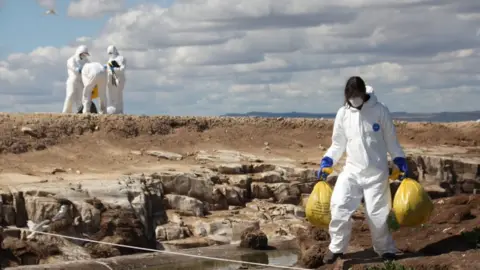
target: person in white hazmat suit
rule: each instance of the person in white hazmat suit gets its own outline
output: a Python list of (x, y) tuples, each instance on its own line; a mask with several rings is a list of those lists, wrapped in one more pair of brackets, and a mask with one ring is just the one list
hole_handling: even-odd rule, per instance
[(68, 78), (66, 82), (66, 96), (62, 113), (71, 113), (73, 103), (77, 107), (81, 107), (82, 97), (82, 90), (84, 86), (81, 79), (82, 69), (85, 64), (90, 62), (88, 58), (89, 54), (87, 46), (81, 44), (76, 50), (74, 55), (67, 60), (67, 64)]
[[(126, 59), (120, 55), (117, 49), (114, 45), (110, 45), (107, 49), (107, 54), (110, 56), (108, 61), (111, 75), (110, 73), (108, 77), (107, 87), (108, 91), (108, 96), (109, 102), (108, 109), (109, 113), (122, 114), (124, 113), (123, 106), (123, 92), (126, 78), (125, 77)], [(116, 78), (113, 76), (111, 74), (115, 74)]]
[(388, 168), (387, 153), (389, 153), (395, 165), (403, 172), (407, 173), (407, 165), (404, 152), (398, 142), (395, 128), (388, 108), (377, 100), (372, 87), (366, 87), (365, 82), (359, 77), (354, 76), (348, 80), (345, 87), (345, 104), (337, 111), (333, 129), (332, 144), (322, 159), (318, 173), (318, 178), (326, 179), (326, 173), (323, 169), (333, 167), (338, 161), (346, 150), (347, 156), (345, 165), (336, 182), (331, 199), (331, 221), (329, 225), (329, 232), (331, 239), (329, 250), (324, 257), (324, 263), (329, 264), (333, 263), (346, 252), (350, 240), (352, 225), (351, 216), (357, 209), (364, 197), (367, 216), (374, 249), (384, 260), (390, 261), (395, 260), (397, 250), (387, 224), (387, 219), (391, 209), (391, 196), (388, 178), (389, 169)]
[(96, 62), (92, 62), (84, 65), (82, 71), (82, 81), (84, 85), (83, 92), (83, 100), (82, 98), (83, 105), (83, 109), (82, 113), (86, 114), (90, 112), (90, 108), (92, 104), (92, 92), (96, 85), (98, 88), (98, 95), (100, 108), (98, 112), (100, 114), (106, 113), (107, 107), (107, 97), (106, 92), (107, 76), (107, 72), (105, 66), (100, 63)]

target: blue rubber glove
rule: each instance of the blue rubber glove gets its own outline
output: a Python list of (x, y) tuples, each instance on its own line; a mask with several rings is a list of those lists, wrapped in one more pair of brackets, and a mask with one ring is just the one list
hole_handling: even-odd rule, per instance
[(333, 160), (329, 157), (326, 156), (322, 158), (319, 171), (317, 171), (317, 179), (322, 180), (326, 180), (328, 173), (323, 169), (331, 168), (333, 165)]
[(393, 162), (399, 169), (401, 173), (400, 180), (404, 180), (402, 179), (406, 177), (407, 170), (408, 172), (408, 167), (406, 159), (403, 157), (398, 157), (394, 159)]
[(110, 68), (110, 70), (113, 74), (114, 70), (113, 64), (112, 66), (109, 62), (106, 66), (105, 64), (104, 67), (105, 71), (107, 68)]

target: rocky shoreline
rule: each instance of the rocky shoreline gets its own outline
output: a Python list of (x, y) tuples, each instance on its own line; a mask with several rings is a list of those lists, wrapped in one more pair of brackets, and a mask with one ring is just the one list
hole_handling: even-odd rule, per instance
[[(20, 265), (53, 263), (66, 260), (84, 260), (133, 254), (139, 251), (98, 244), (74, 242), (38, 235), (33, 239), (26, 239), (27, 232), (22, 231), (29, 220), (35, 224), (54, 217), (61, 205), (68, 205), (68, 212), (61, 220), (53, 221), (47, 231), (72, 236), (119, 244), (168, 250), (176, 250), (238, 243), (242, 234), (246, 229), (252, 228), (263, 231), (270, 241), (279, 242), (295, 239), (299, 231), (304, 230), (309, 226), (304, 219), (304, 202), (316, 182), (314, 169), (309, 164), (285, 158), (268, 159), (247, 153), (227, 150), (197, 151), (194, 159), (199, 163), (180, 170), (170, 168), (156, 173), (123, 175), (116, 180), (106, 179), (90, 179), (79, 181), (69, 181), (47, 182), (40, 185), (24, 184), (2, 188), (0, 194), (2, 200), (0, 220), (5, 225), (3, 246), (10, 249)], [(410, 175), (422, 182), (432, 198), (440, 198), (462, 193), (473, 194), (480, 186), (480, 180), (477, 172), (479, 165), (469, 160), (454, 159), (436, 156), (411, 155), (409, 159), (411, 171)], [(175, 153), (157, 151), (153, 153), (165, 159), (176, 160), (182, 157)], [(332, 174), (328, 180), (331, 184), (335, 183), (336, 175)], [(392, 182), (392, 193), (399, 183)]]

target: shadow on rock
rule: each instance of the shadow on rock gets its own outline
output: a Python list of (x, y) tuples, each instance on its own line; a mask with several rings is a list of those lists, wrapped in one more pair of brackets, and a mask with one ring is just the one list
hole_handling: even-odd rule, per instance
[[(343, 264), (343, 269), (371, 269), (367, 266), (361, 266), (364, 268), (355, 268), (355, 266), (367, 264), (375, 264), (372, 266), (378, 267), (382, 267), (378, 269), (385, 269), (382, 258), (378, 254), (374, 252), (373, 248), (369, 248), (364, 250), (350, 253), (343, 256), (344, 261)], [(397, 257), (398, 260), (408, 258), (416, 257), (418, 255), (412, 254), (404, 254)], [(378, 268), (371, 268), (376, 269)], [(380, 264), (380, 266), (377, 265)], [(386, 268), (389, 269), (391, 268)]]
[[(39, 242), (29, 241), (25, 241), (12, 237), (8, 237), (3, 240), (3, 247), (0, 251), (1, 251), (1, 255), (2, 265), (6, 264), (10, 266), (29, 265), (34, 265), (39, 264), (42, 259), (47, 259), (48, 257), (61, 254), (60, 250), (55, 244)], [(3, 262), (6, 260), (8, 262)]]
[[(100, 226), (100, 230), (96, 234), (91, 237), (93, 240), (123, 245), (147, 248), (155, 248), (155, 243), (149, 243), (145, 235), (143, 226), (142, 224), (133, 211), (124, 209), (109, 209), (102, 213)], [(94, 258), (103, 258), (115, 256), (132, 254), (145, 251), (141, 251), (134, 249), (121, 247), (117, 247), (104, 244), (88, 243), (84, 246)]]
[(467, 232), (466, 234), (460, 235), (455, 235), (431, 244), (427, 245), (423, 248), (418, 252), (427, 256), (434, 256), (448, 253), (456, 251), (464, 252), (470, 250), (480, 247), (480, 229), (477, 231)]

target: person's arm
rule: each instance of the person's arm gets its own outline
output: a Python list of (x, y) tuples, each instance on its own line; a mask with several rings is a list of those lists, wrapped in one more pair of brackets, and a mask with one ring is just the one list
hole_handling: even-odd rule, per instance
[(81, 67), (78, 63), (74, 58), (69, 58), (67, 61), (67, 68), (70, 70), (74, 72), (81, 73)]
[(114, 71), (118, 71), (123, 72), (125, 70), (126, 66), (126, 60), (123, 56), (119, 56), (115, 59), (119, 66), (120, 67), (116, 67), (115, 66)]
[(332, 143), (330, 147), (327, 151), (324, 156), (333, 159), (333, 165), (337, 163), (342, 156), (345, 151), (347, 142), (347, 138), (343, 126), (343, 120), (345, 112), (345, 107), (341, 107), (337, 112), (334, 124), (332, 138)]
[(397, 158), (405, 158), (405, 154), (403, 150), (398, 141), (396, 133), (396, 129), (391, 116), (389, 109), (385, 106), (383, 106), (382, 115), (382, 121), (383, 135), (387, 148), (387, 150), (393, 160)]

